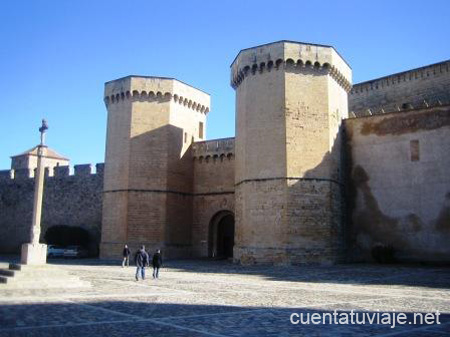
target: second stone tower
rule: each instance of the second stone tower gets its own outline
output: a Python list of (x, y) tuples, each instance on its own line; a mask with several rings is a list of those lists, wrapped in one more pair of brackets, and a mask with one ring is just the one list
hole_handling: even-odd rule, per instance
[(341, 121), (348, 115), (347, 94), (351, 87), (351, 69), (333, 47), (285, 41), (273, 43), (243, 50), (238, 54), (231, 67), (231, 84), (236, 90), (236, 169), (235, 173), (236, 197), (236, 227), (234, 259), (242, 263), (336, 263), (343, 255), (343, 227), (344, 219), (341, 137)]

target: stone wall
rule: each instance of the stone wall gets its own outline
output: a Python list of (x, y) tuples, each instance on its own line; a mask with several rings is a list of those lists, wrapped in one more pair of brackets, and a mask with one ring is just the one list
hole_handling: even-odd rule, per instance
[[(100, 241), (102, 210), (103, 170), (103, 164), (96, 164), (96, 174), (92, 173), (91, 165), (75, 165), (74, 170), (74, 175), (70, 175), (68, 166), (55, 167), (53, 176), (49, 176), (47, 169), (44, 185), (43, 209), (41, 227), (41, 243), (48, 228), (57, 225), (77, 226), (85, 229), (89, 232), (91, 239), (90, 251), (94, 254), (98, 253), (98, 245)], [(34, 186), (34, 180), (30, 169), (12, 171), (8, 170), (0, 171), (0, 253), (16, 253), (20, 251), (21, 244), (30, 241), (28, 236), (32, 221)]]
[(350, 246), (353, 260), (371, 260), (371, 251), (375, 245), (392, 245), (400, 261), (450, 261), (450, 177), (449, 173), (450, 161), (450, 105), (402, 112), (391, 113), (375, 116), (350, 119), (345, 121), (351, 178), (349, 197), (351, 216)]
[(208, 251), (208, 246), (211, 228), (211, 222), (214, 217), (221, 212), (227, 211), (234, 214), (234, 138), (226, 138), (194, 143), (192, 147), (192, 153), (194, 164), (193, 211), (192, 243), (193, 247), (193, 256), (200, 257), (206, 257), (210, 255)]
[(443, 62), (395, 74), (361, 83), (354, 85), (349, 95), (349, 111), (358, 116), (364, 116), (409, 109), (425, 107), (431, 105), (450, 103), (450, 92), (448, 89), (450, 85), (450, 61)]

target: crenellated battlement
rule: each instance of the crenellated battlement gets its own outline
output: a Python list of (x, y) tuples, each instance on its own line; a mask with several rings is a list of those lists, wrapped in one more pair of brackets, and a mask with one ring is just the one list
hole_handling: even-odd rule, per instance
[(410, 70), (371, 80), (355, 84), (350, 92), (350, 95), (355, 95), (362, 94), (374, 90), (382, 89), (386, 87), (393, 86), (400, 84), (404, 82), (412, 81), (421, 80), (428, 77), (437, 76), (450, 72), (450, 61), (445, 61), (438, 63), (434, 64), (423, 67)]
[(192, 155), (194, 160), (198, 160), (199, 163), (206, 162), (204, 163), (220, 161), (229, 160), (234, 159), (235, 151), (234, 153), (235, 138), (234, 137), (218, 139), (192, 143)]
[[(94, 165), (89, 164), (81, 165), (75, 165), (72, 169), (68, 166), (57, 166), (50, 170), (47, 166), (45, 170), (44, 189), (42, 201), (41, 240), (43, 240), (46, 232), (51, 226), (63, 225), (83, 228), (89, 232), (89, 236), (91, 241), (88, 248), (95, 254), (100, 239), (103, 191), (103, 163), (95, 164), (96, 172), (94, 172)], [(33, 212), (34, 189), (36, 181), (33, 169), (26, 168), (13, 170), (0, 170), (0, 252), (20, 253), (20, 247), (27, 240)]]
[(119, 103), (123, 101), (129, 101), (134, 102), (138, 101), (159, 102), (168, 102), (172, 101), (189, 109), (206, 114), (209, 112), (209, 95), (195, 88), (175, 79), (170, 78), (143, 76), (135, 76), (133, 75), (106, 83), (104, 101), (106, 105)]
[[(45, 168), (45, 177), (50, 179), (54, 178), (58, 179), (68, 177), (80, 177), (103, 176), (104, 168), (104, 163), (97, 163), (95, 166), (96, 170), (94, 173), (92, 164), (87, 164), (75, 165), (73, 168), (73, 173), (72, 175), (69, 166), (60, 166), (54, 167), (52, 176), (50, 175), (50, 171), (48, 167)], [(36, 171), (36, 169), (19, 169), (17, 170), (0, 170), (0, 181), (21, 180), (34, 179)]]
[(165, 102), (173, 100), (174, 102), (184, 106), (195, 111), (206, 114), (209, 112), (209, 107), (201, 104), (181, 95), (176, 94), (172, 95), (169, 91), (164, 93), (159, 91), (157, 92), (149, 91), (151, 92), (144, 91), (140, 91), (135, 90), (132, 92), (128, 91), (115, 94), (116, 95), (106, 96), (104, 99), (106, 105), (117, 103), (121, 101), (127, 100), (134, 101), (150, 101)]
[(360, 117), (415, 109), (450, 104), (450, 95), (447, 88), (450, 84), (450, 60), (402, 72), (357, 84), (354, 86), (349, 95), (349, 106), (350, 116), (355, 117)]
[(231, 66), (231, 85), (235, 90), (248, 76), (273, 71), (314, 71), (321, 75), (329, 75), (345, 90), (348, 92), (352, 89), (351, 73), (351, 69), (335, 50), (330, 46), (300, 43), (288, 41), (281, 41), (252, 48), (241, 50)]
[(397, 104), (391, 104), (386, 106), (375, 108), (369, 108), (364, 110), (356, 111), (358, 112), (352, 111), (349, 112), (349, 119), (365, 117), (373, 116), (377, 115), (411, 111), (427, 109), (431, 109), (444, 106), (450, 106), (450, 101), (446, 101), (442, 102), (441, 100), (434, 101), (430, 103), (426, 99), (421, 102), (413, 104), (409, 103), (404, 106), (400, 106)]

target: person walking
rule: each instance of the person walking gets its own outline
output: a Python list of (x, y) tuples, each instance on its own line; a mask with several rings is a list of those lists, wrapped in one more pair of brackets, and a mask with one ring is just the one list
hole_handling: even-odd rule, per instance
[(139, 279), (139, 274), (140, 274), (143, 281), (145, 278), (145, 267), (149, 265), (149, 256), (147, 252), (145, 251), (145, 247), (146, 246), (142, 245), (140, 250), (137, 251), (135, 255), (135, 263), (137, 268), (135, 277), (137, 282)]
[(129, 266), (129, 260), (131, 253), (131, 252), (127, 245), (125, 245), (123, 250), (123, 254), (122, 269), (125, 265), (126, 264), (128, 268)]
[(152, 262), (153, 268), (153, 278), (155, 279), (159, 278), (159, 270), (161, 266), (162, 268), (162, 257), (159, 248), (153, 256)]

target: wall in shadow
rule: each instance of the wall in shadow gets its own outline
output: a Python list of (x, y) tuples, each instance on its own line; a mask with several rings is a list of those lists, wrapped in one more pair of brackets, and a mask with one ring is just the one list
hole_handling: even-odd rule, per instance
[(345, 124), (347, 133), (348, 172), (350, 180), (348, 191), (350, 218), (351, 251), (350, 258), (354, 261), (371, 261), (372, 250), (377, 246), (393, 247), (396, 259), (402, 261), (450, 263), (450, 255), (450, 180), (447, 168), (450, 164), (448, 153), (450, 146), (450, 111), (448, 106), (430, 108), (347, 120)]
[[(91, 173), (91, 165), (75, 165), (75, 175), (69, 175), (69, 166), (56, 167), (54, 176), (45, 176), (44, 185), (43, 204), (41, 224), (41, 242), (45, 242), (44, 236), (48, 228), (59, 225), (63, 225), (84, 228), (89, 232), (90, 238), (89, 248), (92, 255), (97, 255), (100, 241), (102, 210), (103, 164), (97, 164), (97, 173)], [(20, 172), (16, 172), (16, 179), (10, 179), (0, 175), (0, 253), (15, 253), (20, 252), (20, 248), (23, 243), (29, 242), (33, 210), (34, 187), (35, 179), (27, 176), (18, 176)]]

